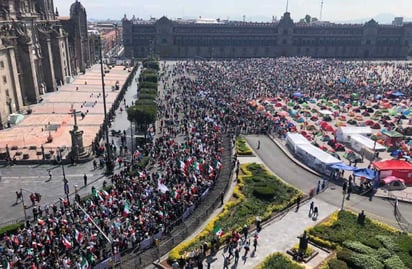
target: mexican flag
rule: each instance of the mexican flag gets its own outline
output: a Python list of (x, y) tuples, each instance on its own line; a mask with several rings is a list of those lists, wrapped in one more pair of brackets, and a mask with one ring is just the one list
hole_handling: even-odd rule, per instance
[(5, 261), (4, 268), (7, 269), (11, 269), (12, 267), (9, 261)]
[(125, 217), (127, 217), (130, 213), (130, 205), (127, 199), (124, 206), (123, 215)]
[(223, 230), (218, 226), (214, 228), (213, 233), (219, 237), (219, 238), (223, 236), (224, 234)]
[(78, 243), (81, 244), (83, 241), (83, 234), (76, 229), (75, 230), (75, 237)]
[(64, 246), (68, 249), (72, 248), (72, 243), (63, 236), (62, 237), (62, 242)]
[(90, 267), (90, 266), (86, 258), (82, 257), (82, 260), (80, 266), (81, 269), (89, 269)]

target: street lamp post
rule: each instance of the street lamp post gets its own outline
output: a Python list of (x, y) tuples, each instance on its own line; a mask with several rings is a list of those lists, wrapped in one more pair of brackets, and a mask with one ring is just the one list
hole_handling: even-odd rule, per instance
[(66, 177), (64, 166), (62, 155), (62, 150), (59, 148), (58, 147), (58, 151), (60, 162), (60, 164), (62, 168), (64, 192), (66, 195), (67, 200), (68, 204), (70, 204), (69, 197), (70, 189), (69, 191), (68, 179)]
[(103, 63), (102, 50), (102, 43), (100, 35), (99, 38), (100, 50), (99, 54), (101, 71), (101, 75), (102, 91), (103, 96), (104, 116), (104, 124), (106, 143), (106, 154), (107, 152), (106, 161), (106, 173), (108, 174), (112, 174), (113, 170), (112, 169), (111, 157), (111, 153), (109, 141), (109, 136), (108, 119), (107, 115), (106, 96), (105, 90), (104, 73)]
[(133, 146), (134, 134), (133, 128), (132, 121), (130, 121), (131, 131), (131, 155), (132, 153), (131, 160), (133, 166), (134, 160), (134, 150)]
[(25, 222), (27, 222), (27, 218), (26, 207), (24, 201), (23, 190), (24, 189), (20, 188), (20, 192), (22, 201), (23, 211), (24, 209), (24, 214)]

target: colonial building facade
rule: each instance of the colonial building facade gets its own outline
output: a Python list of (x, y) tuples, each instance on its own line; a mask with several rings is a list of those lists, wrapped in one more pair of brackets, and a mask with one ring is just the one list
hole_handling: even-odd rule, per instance
[(372, 20), (364, 24), (338, 24), (322, 22), (308, 24), (304, 23), (294, 23), (287, 11), (280, 20), (269, 23), (236, 22), (215, 20), (191, 21), (176, 20), (172, 21), (165, 17), (155, 20), (148, 21), (124, 18), (122, 22), (125, 57), (143, 58), (150, 54), (156, 54), (163, 58), (234, 58), (300, 56), (308, 56), (320, 58), (375, 59), (405, 59), (412, 44), (412, 23), (405, 23), (400, 26), (390, 25), (381, 25)]
[[(31, 104), (35, 104), (42, 100), (41, 95), (50, 92), (56, 91), (59, 84), (63, 83), (74, 74), (76, 70), (80, 70), (80, 66), (88, 66), (87, 56), (82, 57), (81, 64), (72, 61), (72, 55), (82, 55), (74, 45), (77, 39), (81, 39), (82, 35), (76, 35), (69, 41), (70, 34), (63, 27), (55, 12), (53, 0), (0, 0), (0, 129), (6, 127), (8, 123), (8, 116), (13, 113), (21, 112)], [(80, 17), (77, 25), (85, 24), (87, 37), (87, 23)], [(77, 1), (73, 5), (74, 12), (79, 3)]]

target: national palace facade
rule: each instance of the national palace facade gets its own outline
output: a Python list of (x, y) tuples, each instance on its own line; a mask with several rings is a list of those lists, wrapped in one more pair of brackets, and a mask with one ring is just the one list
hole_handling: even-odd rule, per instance
[(123, 18), (123, 37), (126, 57), (143, 58), (153, 53), (163, 58), (239, 58), (262, 57), (300, 56), (308, 56), (318, 58), (373, 59), (405, 59), (410, 51), (412, 44), (412, 23), (405, 23), (400, 26), (388, 25), (381, 25), (372, 20), (364, 24), (339, 24), (322, 22), (314, 23), (294, 23), (291, 17), (287, 11), (280, 20), (268, 23), (236, 22), (215, 20), (198, 22), (194, 21), (173, 20), (163, 17), (158, 20), (148, 20), (150, 21)]

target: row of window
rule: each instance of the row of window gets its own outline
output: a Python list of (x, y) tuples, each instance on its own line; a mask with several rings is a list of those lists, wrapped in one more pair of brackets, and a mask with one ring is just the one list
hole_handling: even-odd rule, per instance
[(271, 46), (277, 43), (277, 39), (213, 39), (185, 38), (175, 38), (174, 45), (181, 46)]

